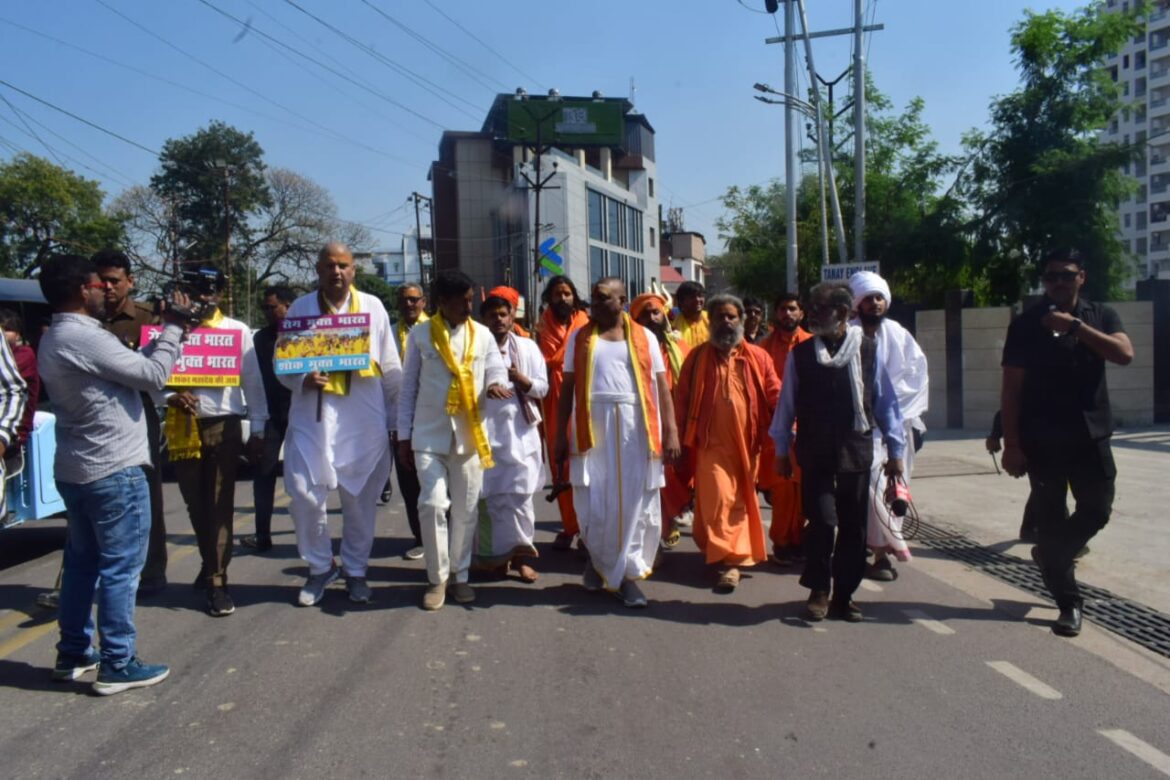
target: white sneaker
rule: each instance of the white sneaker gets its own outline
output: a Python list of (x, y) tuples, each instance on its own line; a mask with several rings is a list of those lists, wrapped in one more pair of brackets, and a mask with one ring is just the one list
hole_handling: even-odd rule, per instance
[(684, 512), (675, 519), (675, 523), (677, 527), (688, 528), (693, 527), (694, 521), (694, 514), (693, 510), (689, 510)]
[(418, 560), (424, 558), (425, 550), (422, 544), (411, 548), (406, 551), (403, 556), (407, 560)]
[(320, 602), (324, 595), (325, 590), (329, 585), (338, 580), (341, 575), (340, 569), (334, 564), (329, 571), (319, 574), (311, 574), (307, 579), (305, 584), (299, 592), (297, 603), (301, 606), (313, 606)]

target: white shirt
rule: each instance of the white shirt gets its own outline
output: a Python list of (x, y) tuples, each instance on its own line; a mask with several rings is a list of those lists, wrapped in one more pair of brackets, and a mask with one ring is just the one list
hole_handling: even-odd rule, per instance
[[(492, 449), (495, 467), (484, 472), (482, 492), (484, 496), (508, 493), (533, 493), (540, 489), (542, 480), (539, 402), (528, 404), (535, 414), (532, 422), (528, 421), (522, 408), (517, 388), (512, 385), (514, 396), (509, 399), (485, 399), (482, 409), (489, 442)], [(520, 373), (526, 376), (532, 384), (526, 396), (531, 399), (543, 399), (548, 393), (547, 369), (545, 359), (534, 341), (511, 333), (499, 351), (505, 366), (513, 366), (512, 355), (516, 356), (515, 364)]]
[[(929, 377), (926, 357), (914, 338), (901, 324), (884, 316), (875, 334), (876, 361), (885, 367), (893, 387), (903, 419), (917, 430), (924, 431), (925, 426), (921, 419), (928, 409), (929, 395)], [(855, 319), (850, 323), (860, 325), (859, 320)]]
[(173, 390), (164, 396), (168, 398), (180, 390), (188, 390), (199, 400), (195, 417), (202, 418), (230, 415), (247, 416), (252, 436), (263, 437), (268, 413), (267, 400), (258, 361), (253, 346), (252, 332), (243, 322), (224, 316), (217, 329), (240, 331), (241, 335), (241, 382), (238, 386), (192, 387), (172, 386)]

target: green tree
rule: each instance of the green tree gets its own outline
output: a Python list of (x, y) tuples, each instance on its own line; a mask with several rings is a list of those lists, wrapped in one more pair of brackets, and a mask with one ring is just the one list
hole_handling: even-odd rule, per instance
[(375, 296), (380, 299), (388, 312), (393, 312), (396, 307), (396, 296), (397, 288), (376, 275), (362, 272), (355, 275), (354, 286), (361, 291)]
[[(233, 277), (249, 264), (248, 250), (254, 239), (250, 218), (261, 209), (272, 205), (272, 195), (264, 174), (263, 150), (251, 133), (245, 133), (218, 120), (189, 136), (166, 141), (160, 154), (161, 170), (150, 179), (151, 189), (173, 210), (175, 231), (188, 261), (212, 261)], [(231, 268), (225, 266), (229, 230), (233, 247), (241, 247), (244, 251), (232, 250)]]
[(1118, 53), (1126, 41), (1143, 30), (1139, 16), (1145, 9), (1139, 6), (1129, 13), (1110, 13), (1103, 2), (1095, 2), (1075, 12), (1028, 12), (1011, 33), (1012, 48), (1022, 81), (1019, 90), (992, 102), (989, 130), (970, 133), (965, 141), (972, 154), (971, 166), (959, 182), (971, 202), (975, 239), (972, 269), (989, 302), (1012, 302), (1036, 279), (1036, 264), (1045, 251), (1056, 245), (1074, 245), (1084, 251), (1088, 264), (1088, 296), (1100, 299), (1114, 295), (1132, 266), (1118, 235), (1115, 206), (1133, 187), (1120, 169), (1142, 152), (1138, 144), (1126, 145), (1101, 140), (1099, 133), (1126, 104), (1110, 70), (1102, 67), (1108, 55)]
[(103, 214), (102, 206), (104, 195), (98, 183), (81, 177), (42, 158), (22, 152), (0, 166), (0, 274), (30, 276), (45, 258), (54, 253), (89, 254), (99, 249), (119, 244), (123, 233), (122, 221), (118, 217)]

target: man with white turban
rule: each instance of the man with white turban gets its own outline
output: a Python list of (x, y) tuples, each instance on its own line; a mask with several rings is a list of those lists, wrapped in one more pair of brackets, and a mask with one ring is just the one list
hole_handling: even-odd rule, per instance
[[(926, 357), (912, 335), (899, 323), (886, 317), (892, 298), (889, 286), (881, 276), (869, 271), (860, 271), (850, 278), (856, 316), (851, 324), (857, 324), (876, 341), (876, 361), (884, 366), (892, 382), (904, 422), (904, 438), (906, 442), (920, 441), (925, 428), (922, 418), (928, 407), (928, 374)], [(889, 558), (891, 553), (900, 561), (909, 561), (911, 554), (902, 534), (902, 518), (888, 512), (884, 496), (888, 482), (881, 466), (888, 456), (875, 433), (874, 463), (871, 471), (867, 542), (875, 555), (874, 563), (866, 568), (866, 577), (888, 582), (896, 579), (897, 573)], [(911, 478), (915, 446), (906, 446), (903, 477), (908, 483)]]

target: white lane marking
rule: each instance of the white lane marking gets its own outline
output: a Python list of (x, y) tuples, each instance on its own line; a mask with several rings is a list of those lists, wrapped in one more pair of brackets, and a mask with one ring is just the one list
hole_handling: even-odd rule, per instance
[(931, 618), (926, 612), (916, 609), (903, 609), (903, 613), (914, 622), (929, 630), (934, 633), (941, 635), (952, 635), (956, 633), (953, 629), (941, 622)]
[(1105, 729), (1097, 732), (1120, 747), (1166, 775), (1170, 777), (1170, 757), (1124, 729)]
[(863, 579), (860, 584), (860, 587), (865, 590), (873, 592), (882, 592), (883, 590), (882, 586), (869, 580)]
[(1063, 694), (1009, 662), (1005, 661), (987, 661), (987, 665), (1027, 690), (1041, 698), (1052, 700), (1058, 700), (1063, 698)]

